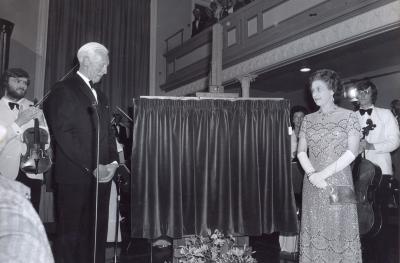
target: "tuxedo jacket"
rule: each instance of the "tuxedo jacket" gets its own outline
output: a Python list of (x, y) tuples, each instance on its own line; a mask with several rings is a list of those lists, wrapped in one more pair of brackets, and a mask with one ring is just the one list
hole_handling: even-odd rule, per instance
[[(55, 160), (54, 161), (54, 169), (55, 181), (58, 183), (71, 184), (90, 183), (93, 176), (93, 172), (96, 167), (97, 137), (97, 125), (99, 128), (100, 134), (100, 141), (99, 146), (100, 152), (99, 159), (99, 163), (105, 165), (117, 160), (117, 155), (115, 139), (111, 127), (111, 117), (110, 108), (104, 93), (100, 90), (96, 88), (98, 104), (95, 108), (96, 100), (90, 88), (79, 75), (75, 74), (73, 76), (63, 81), (56, 83), (44, 105), (44, 112), (51, 132)], [(99, 125), (98, 124), (96, 111), (99, 116)]]
[(206, 22), (202, 17), (198, 22), (196, 20), (192, 21), (192, 33), (191, 35), (192, 37), (196, 35), (202, 31), (207, 27), (207, 23)]
[[(5, 176), (12, 179), (16, 179), (19, 171), (21, 155), (25, 154), (27, 150), (27, 146), (23, 139), (23, 134), (26, 129), (34, 127), (34, 120), (32, 120), (19, 127), (15, 123), (16, 118), (17, 120), (19, 110), (15, 107), (12, 111), (8, 104), (9, 100), (3, 96), (0, 100), (0, 125), (4, 126), (7, 131), (5, 139), (0, 142), (0, 173)], [(19, 103), (20, 110), (25, 109), (35, 104), (29, 100), (23, 98), (17, 102)], [(44, 129), (48, 132), (46, 121), (43, 116), (39, 118), (39, 127)], [(44, 179), (42, 174), (35, 175), (28, 174), (29, 178)], [(46, 143), (47, 144), (46, 148), (47, 150), (50, 139), (48, 135)]]
[(358, 112), (359, 119), (361, 128), (367, 127), (366, 120), (371, 119), (376, 126), (373, 130), (370, 131), (368, 136), (365, 137), (366, 141), (374, 145), (375, 150), (365, 150), (365, 158), (369, 160), (380, 167), (382, 171), (382, 174), (392, 175), (393, 173), (391, 156), (390, 153), (399, 147), (400, 143), (400, 137), (399, 128), (396, 120), (394, 116), (390, 110), (382, 108), (375, 107), (374, 106), (370, 117), (366, 112), (363, 116)]

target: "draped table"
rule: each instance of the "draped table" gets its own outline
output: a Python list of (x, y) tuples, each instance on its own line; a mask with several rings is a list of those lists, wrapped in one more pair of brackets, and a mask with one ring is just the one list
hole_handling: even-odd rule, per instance
[(131, 237), (153, 239), (163, 236), (178, 238), (187, 235), (206, 233), (207, 229), (218, 229), (222, 232), (237, 235), (258, 235), (275, 232), (296, 233), (298, 229), (295, 200), (292, 188), (289, 125), (289, 101), (281, 99), (218, 99), (143, 97), (134, 100), (131, 192)]

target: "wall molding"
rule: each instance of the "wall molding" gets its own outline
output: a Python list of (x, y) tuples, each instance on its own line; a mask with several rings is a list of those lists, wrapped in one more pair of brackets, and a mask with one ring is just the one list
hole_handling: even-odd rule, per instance
[(44, 86), (45, 80), (45, 70), (46, 62), (47, 42), (48, 23), (49, 5), (49, 0), (39, 0), (38, 13), (37, 38), (35, 52), (36, 56), (35, 71), (34, 96), (34, 98), (40, 99), (43, 97), (45, 88)]
[[(315, 32), (273, 49), (247, 60), (227, 68), (222, 73), (222, 79), (224, 85), (235, 82), (239, 76), (248, 73), (259, 74), (290, 63), (297, 61), (302, 58), (322, 53), (333, 49), (342, 46), (379, 34), (392, 29), (400, 27), (400, 5), (398, 0), (368, 11)], [(207, 78), (203, 78), (168, 92), (166, 95), (173, 96), (183, 96), (207, 89)]]
[(156, 50), (157, 42), (157, 24), (158, 0), (151, 0), (150, 5), (150, 41), (149, 64), (149, 95), (155, 95), (156, 93), (157, 68), (156, 64), (157, 58)]

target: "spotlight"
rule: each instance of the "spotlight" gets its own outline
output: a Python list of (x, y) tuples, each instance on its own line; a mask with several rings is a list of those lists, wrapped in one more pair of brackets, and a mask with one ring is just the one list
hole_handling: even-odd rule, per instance
[(352, 86), (349, 86), (345, 88), (344, 97), (348, 99), (350, 100), (348, 101), (354, 102), (358, 101), (357, 97), (358, 93), (357, 88), (351, 85)]

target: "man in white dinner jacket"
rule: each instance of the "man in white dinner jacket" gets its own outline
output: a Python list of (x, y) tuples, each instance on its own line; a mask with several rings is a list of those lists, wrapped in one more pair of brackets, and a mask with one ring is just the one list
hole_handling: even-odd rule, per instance
[(382, 208), (383, 224), (380, 233), (369, 242), (363, 242), (366, 248), (366, 257), (371, 258), (375, 258), (375, 262), (389, 262), (390, 255), (388, 249), (390, 248), (389, 239), (392, 233), (388, 227), (388, 217), (392, 214), (389, 206), (392, 205), (394, 200), (393, 185), (398, 184), (393, 177), (393, 170), (391, 157), (390, 153), (398, 148), (400, 144), (400, 134), (397, 121), (392, 113), (389, 109), (380, 108), (374, 106), (377, 98), (377, 89), (374, 83), (369, 80), (363, 80), (356, 83), (357, 93), (357, 97), (360, 106), (359, 113), (360, 126), (364, 131), (367, 126), (374, 128), (365, 135), (365, 138), (360, 141), (360, 152), (365, 152), (365, 158), (380, 167), (383, 175), (378, 191), (377, 199)]
[[(42, 111), (36, 107), (32, 107), (34, 103), (25, 98), (30, 82), (29, 74), (24, 70), (20, 68), (8, 68), (2, 75), (0, 81), (0, 86), (4, 92), (4, 96), (0, 100), (0, 123), (7, 131), (6, 136), (0, 144), (0, 173), (4, 176), (22, 183), (29, 187), (31, 192), (31, 203), (39, 214), (39, 207), (43, 174), (27, 174), (20, 170), (20, 157), (25, 154), (27, 150), (27, 146), (24, 142), (23, 135), (26, 129), (34, 127), (34, 119), (39, 119), (39, 126), (48, 132), (48, 128)], [(50, 136), (48, 136), (46, 144), (46, 150), (49, 146)]]

